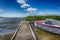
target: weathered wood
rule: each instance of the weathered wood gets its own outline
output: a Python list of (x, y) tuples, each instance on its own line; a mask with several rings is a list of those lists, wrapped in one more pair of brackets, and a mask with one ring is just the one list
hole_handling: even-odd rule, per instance
[(28, 22), (24, 21), (23, 21), (20, 26), (20, 28), (17, 32), (13, 40), (35, 40), (33, 36), (31, 31), (32, 31)]

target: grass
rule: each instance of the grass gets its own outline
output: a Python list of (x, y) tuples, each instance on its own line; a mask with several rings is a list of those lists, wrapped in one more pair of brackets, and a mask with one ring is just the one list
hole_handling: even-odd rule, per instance
[(14, 33), (10, 33), (8, 34), (0, 35), (0, 40), (11, 40), (12, 37)]
[(60, 35), (55, 34), (51, 33), (48, 32), (38, 28), (36, 30), (36, 34), (39, 40), (60, 40)]

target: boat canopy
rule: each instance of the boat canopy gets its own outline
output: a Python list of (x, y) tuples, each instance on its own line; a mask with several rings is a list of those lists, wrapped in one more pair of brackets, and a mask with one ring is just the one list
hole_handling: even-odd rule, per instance
[(56, 25), (60, 26), (60, 21), (52, 19), (46, 19), (45, 22), (47, 24)]

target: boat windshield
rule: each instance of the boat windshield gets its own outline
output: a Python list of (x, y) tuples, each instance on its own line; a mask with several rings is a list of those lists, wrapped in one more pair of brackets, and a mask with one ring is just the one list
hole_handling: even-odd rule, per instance
[(43, 22), (46, 24), (54, 25), (51, 23), (53, 22), (46, 20), (48, 21)]

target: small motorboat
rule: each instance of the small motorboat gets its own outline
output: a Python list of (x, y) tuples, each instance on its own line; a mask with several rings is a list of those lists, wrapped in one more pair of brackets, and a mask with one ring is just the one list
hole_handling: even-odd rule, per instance
[(35, 28), (36, 27), (37, 27), (47, 31), (50, 32), (58, 34), (60, 34), (60, 21), (59, 21), (52, 19), (47, 19), (44, 21), (34, 21)]

